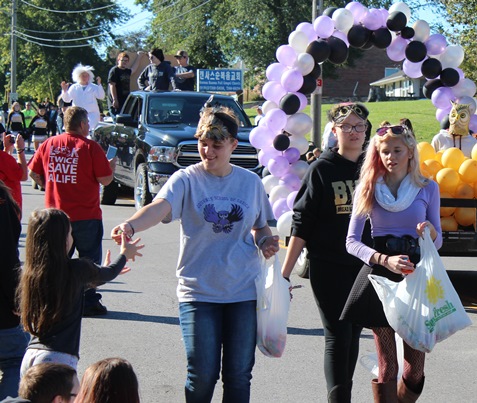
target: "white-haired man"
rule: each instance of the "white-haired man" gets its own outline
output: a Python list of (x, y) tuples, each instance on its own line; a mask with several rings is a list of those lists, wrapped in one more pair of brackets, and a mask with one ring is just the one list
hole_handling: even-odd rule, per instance
[(61, 96), (64, 102), (72, 102), (74, 106), (78, 106), (84, 108), (88, 113), (88, 115), (90, 130), (94, 129), (100, 120), (100, 112), (97, 100), (101, 100), (105, 97), (105, 93), (101, 83), (101, 77), (96, 77), (96, 84), (93, 83), (94, 77), (93, 70), (95, 69), (91, 66), (83, 65), (80, 62), (74, 69), (72, 73), (72, 78), (75, 83), (71, 85), (63, 81), (61, 84), (62, 91)]

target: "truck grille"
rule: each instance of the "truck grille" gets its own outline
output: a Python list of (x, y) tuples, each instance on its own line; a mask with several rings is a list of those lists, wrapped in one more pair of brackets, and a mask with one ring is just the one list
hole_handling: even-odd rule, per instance
[[(259, 166), (258, 153), (256, 149), (248, 143), (239, 143), (231, 157), (231, 163), (246, 169), (254, 169)], [(185, 142), (179, 144), (178, 149), (177, 165), (182, 168), (201, 162), (197, 147), (197, 141)]]

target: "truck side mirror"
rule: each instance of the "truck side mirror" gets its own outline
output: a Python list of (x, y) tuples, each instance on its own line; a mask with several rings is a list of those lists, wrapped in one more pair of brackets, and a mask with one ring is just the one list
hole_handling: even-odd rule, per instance
[(137, 121), (129, 114), (118, 114), (116, 117), (116, 123), (119, 124), (123, 124), (124, 126), (128, 126), (137, 128), (138, 126), (138, 121)]

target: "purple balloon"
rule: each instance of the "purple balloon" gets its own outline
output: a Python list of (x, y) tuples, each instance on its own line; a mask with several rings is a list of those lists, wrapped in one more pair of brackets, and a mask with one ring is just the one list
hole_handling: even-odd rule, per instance
[(283, 152), (283, 156), (285, 156), (289, 162), (291, 164), (299, 160), (300, 156), (300, 152), (297, 148), (293, 147), (289, 147), (288, 149)]
[(371, 8), (365, 16), (363, 17), (362, 22), (365, 27), (373, 31), (379, 28), (383, 25), (383, 18), (381, 13), (379, 9)]
[(456, 97), (453, 93), (451, 89), (448, 87), (438, 87), (432, 94), (431, 99), (433, 104), (436, 108), (445, 109), (450, 105), (450, 100), (455, 101)]
[(436, 111), (435, 115), (437, 120), (440, 122), (446, 117), (448, 116), (452, 107), (450, 104), (448, 108), (437, 108)]
[(332, 36), (333, 36), (340, 39), (349, 47), (349, 41), (346, 34), (340, 31), (336, 30), (333, 34)]
[(441, 34), (432, 34), (434, 35), (430, 35), (424, 43), (427, 49), (428, 56), (429, 55), (430, 55), (434, 56), (443, 53), (446, 48), (447, 44), (446, 38)]
[(354, 1), (353, 1), (349, 3), (344, 7), (348, 10), (353, 14), (354, 20), (354, 25), (359, 24), (360, 20), (363, 18), (367, 11), (366, 7), (361, 4), (361, 3)]
[(296, 28), (296, 31), (300, 31), (305, 33), (307, 35), (309, 42), (311, 42), (317, 39), (317, 35), (312, 24), (308, 22), (301, 22), (303, 23), (298, 24)]
[(281, 153), (272, 146), (267, 146), (260, 150), (258, 156), (259, 161), (262, 166), (268, 166), (269, 160), (278, 156), (281, 156)]
[(295, 62), (297, 57), (297, 55), (294, 49), (289, 45), (282, 45), (277, 49), (276, 53), (276, 57), (279, 62), (286, 66), (292, 67)]
[(296, 174), (290, 173), (285, 174), (287, 175), (282, 176), (279, 182), (280, 185), (284, 185), (286, 186), (293, 191), (298, 191), (301, 186), (301, 180)]
[(272, 144), (274, 139), (275, 135), (268, 127), (264, 126), (258, 126), (250, 131), (249, 141), (255, 148), (262, 149)]
[(281, 78), (281, 84), (284, 89), (290, 92), (296, 92), (302, 87), (304, 79), (302, 73), (297, 69), (292, 69), (284, 72)]
[(281, 156), (277, 156), (270, 159), (267, 165), (268, 169), (273, 176), (277, 177), (281, 177), (287, 173), (290, 165), (288, 161), (285, 157)]
[(475, 114), (471, 116), (469, 124), (469, 128), (473, 133), (477, 133), (477, 114), (476, 116)]
[(411, 78), (418, 78), (422, 76), (422, 73), (421, 68), (424, 61), (424, 60), (420, 62), (416, 63), (411, 62), (408, 60), (406, 58), (403, 64), (403, 70), (406, 75)]
[(282, 76), (284, 72), (287, 68), (286, 66), (280, 63), (273, 63), (267, 67), (266, 72), (266, 76), (268, 80), (273, 81), (280, 82)]
[(318, 37), (325, 39), (331, 36), (332, 35), (335, 28), (334, 22), (330, 17), (323, 15), (315, 19), (314, 24), (313, 22), (314, 29)]
[(407, 44), (408, 46), (409, 41), (405, 39), (400, 36), (397, 36), (388, 47), (386, 50), (388, 57), (393, 61), (400, 61), (404, 59), (405, 57), (405, 51)]
[(265, 114), (264, 118), (261, 119), (261, 123), (267, 126), (272, 132), (276, 134), (276, 133), (281, 132), (287, 123), (288, 118), (286, 114), (283, 110), (279, 109), (274, 109)]
[(278, 220), (280, 216), (288, 211), (290, 211), (290, 209), (287, 204), (287, 199), (285, 198), (280, 198), (273, 203), (272, 209), (275, 219), (277, 219)]
[(284, 89), (279, 82), (273, 81), (269, 81), (264, 84), (264, 85), (262, 89), (262, 94), (265, 99), (275, 102), (278, 105), (281, 99), (287, 92), (288, 91)]
[(458, 72), (459, 76), (459, 81), (464, 79), (465, 78), (465, 74), (462, 69), (461, 69), (457, 67), (455, 68), (454, 69)]
[(298, 193), (298, 191), (292, 191), (287, 197), (287, 204), (290, 210), (292, 210), (296, 197)]

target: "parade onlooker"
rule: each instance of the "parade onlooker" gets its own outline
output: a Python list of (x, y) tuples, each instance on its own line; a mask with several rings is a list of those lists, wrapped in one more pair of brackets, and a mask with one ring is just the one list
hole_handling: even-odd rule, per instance
[(174, 89), (175, 84), (173, 81), (174, 72), (169, 62), (165, 61), (164, 55), (162, 49), (154, 48), (149, 53), (149, 59), (151, 63), (142, 72), (137, 81), (139, 89), (152, 91), (159, 90), (168, 90), (171, 83)]
[[(0, 178), (8, 188), (9, 188), (13, 198), (17, 203), (21, 211), (22, 207), (22, 202), (21, 181), (26, 181), (28, 178), (28, 171), (25, 153), (25, 146), (24, 141), (21, 135), (17, 135), (15, 139), (13, 135), (7, 135), (3, 132), (4, 151), (0, 150)], [(17, 160), (13, 156), (13, 150), (15, 147)]]
[(79, 391), (75, 403), (140, 403), (138, 379), (131, 364), (127, 360), (120, 358), (108, 358), (99, 361), (89, 366), (84, 373)]
[(257, 108), (257, 114), (254, 119), (254, 125), (257, 127), (260, 121), (264, 116), (262, 108), (262, 105), (257, 105), (256, 110)]
[(0, 179), (0, 254), (1, 258), (0, 263), (0, 371), (2, 375), (0, 379), (0, 400), (10, 396), (17, 396), (18, 386), (20, 378), (20, 365), (29, 339), (20, 325), (20, 318), (17, 312), (15, 301), (15, 292), (18, 284), (20, 269), (21, 271), (18, 248), (18, 244), (21, 231), (21, 210), (12, 197), (10, 192), (6, 185)]
[(188, 167), (173, 174), (151, 204), (144, 207), (127, 220), (112, 230), (112, 236), (116, 241), (123, 232), (129, 235), (143, 231), (160, 223), (181, 220), (181, 249), (177, 269), (180, 324), (188, 363), (185, 396), (187, 402), (210, 402), (213, 396), (215, 385), (222, 373), (224, 402), (248, 402), (250, 398), (250, 386), (255, 355), (257, 324), (255, 279), (262, 267), (260, 250), (267, 259), (279, 251), (278, 236), (273, 236), (267, 223), (273, 216), (263, 185), (259, 177), (251, 172), (230, 163), (230, 158), (238, 143), (238, 120), (231, 110), (222, 106), (204, 108), (197, 129), (198, 148), (202, 162)]
[(58, 111), (57, 123), (57, 127), (61, 134), (64, 130), (64, 122), (63, 124), (64, 118), (64, 113), (68, 107), (72, 106), (72, 102), (65, 102), (60, 94), (58, 97), (57, 102), (59, 110)]
[(331, 403), (347, 403), (351, 401), (352, 382), (359, 351), (359, 340), (362, 327), (340, 319), (341, 313), (362, 264), (360, 260), (346, 252), (345, 242), (353, 203), (353, 194), (359, 175), (366, 135), (368, 111), (364, 105), (357, 103), (346, 103), (333, 106), (328, 114), (331, 125), (332, 137), (337, 139), (338, 148), (326, 149), (318, 158), (313, 155), (317, 160), (311, 164), (295, 200), (291, 236), (281, 274), (288, 280), (301, 251), (306, 245), (310, 266), (310, 281), (323, 324), (325, 337), (324, 369), (327, 385), (327, 401)]
[[(108, 161), (100, 145), (87, 137), (89, 130), (87, 110), (73, 105), (65, 111), (64, 118), (66, 133), (50, 138), (40, 146), (30, 163), (30, 176), (42, 187), (46, 188), (45, 201), (45, 206), (58, 208), (66, 212), (69, 216), (72, 223), (74, 246), (80, 257), (87, 257), (97, 264), (101, 264), (103, 227), (99, 196), (100, 184), (107, 186), (113, 179), (113, 173), (112, 169), (115, 165), (115, 159)], [(84, 315), (90, 316), (107, 314), (107, 308), (100, 303), (101, 295), (96, 293), (94, 289), (86, 290)]]
[(188, 54), (185, 50), (181, 50), (176, 53), (175, 58), (178, 65), (174, 67), (174, 73), (173, 80), (175, 84), (175, 89), (185, 91), (194, 91), (195, 84), (196, 68), (189, 65), (189, 59)]
[(89, 285), (97, 285), (110, 281), (120, 274), (128, 260), (140, 255), (139, 251), (143, 246), (137, 244), (139, 240), (131, 241), (124, 234), (121, 238), (120, 254), (112, 264), (107, 252), (103, 266), (96, 265), (89, 259), (71, 259), (67, 253), (73, 247), (72, 226), (68, 217), (63, 211), (56, 209), (34, 210), (31, 215), (28, 224), (26, 243), (25, 262), (20, 278), (18, 289), (19, 308), (22, 325), (32, 336), (22, 362), (21, 371), (22, 376), (32, 366), (45, 362), (62, 363), (76, 369), (79, 357), (81, 326), (85, 287)]
[(11, 132), (14, 135), (20, 134), (24, 134), (26, 128), (25, 117), (18, 102), (14, 102), (8, 115), (6, 127), (6, 130)]
[(31, 121), (29, 128), (34, 146), (35, 151), (39, 148), (40, 144), (44, 142), (48, 138), (49, 122), (46, 106), (43, 104), (38, 105), (38, 109), (37, 113)]
[(98, 104), (98, 100), (102, 100), (105, 95), (104, 90), (101, 84), (101, 78), (96, 76), (96, 84), (93, 83), (94, 77), (93, 72), (94, 68), (92, 66), (84, 65), (80, 63), (74, 69), (72, 73), (72, 78), (75, 83), (71, 85), (63, 81), (61, 84), (62, 91), (61, 96), (65, 102), (71, 102), (75, 106), (83, 107), (88, 113), (89, 124), (90, 130), (94, 130), (100, 119), (100, 110)]
[[(442, 244), (442, 235), (440, 223), (440, 204), (439, 191), (437, 183), (422, 176), (420, 172), (417, 144), (414, 134), (404, 125), (380, 127), (369, 144), (356, 191), (352, 214), (346, 242), (347, 251), (364, 262), (351, 291), (341, 318), (373, 330), (378, 357), (379, 374), (377, 379), (372, 380), (374, 402), (415, 402), (423, 390), (425, 353), (414, 349), (403, 341), (404, 361), (402, 379), (397, 382), (398, 372), (398, 361), (394, 330), (390, 326), (385, 316), (382, 304), (368, 277), (369, 274), (383, 276), (395, 282), (403, 281), (403, 274), (412, 272), (420, 259), (417, 236), (422, 236), (425, 227), (430, 228), (430, 235), (438, 249)], [(363, 227), (369, 218), (371, 224), (373, 243), (371, 247), (362, 242)]]
[(130, 83), (131, 75), (135, 73), (138, 67), (141, 56), (145, 52), (139, 51), (135, 60), (131, 67), (128, 67), (130, 59), (128, 53), (124, 52), (119, 53), (117, 57), (117, 66), (112, 67), (108, 75), (108, 96), (109, 110), (112, 117), (115, 117), (121, 110), (130, 92)]
[[(36, 115), (36, 111), (35, 110), (32, 106), (31, 102), (27, 101), (25, 105), (25, 109), (22, 110), (23, 113), (25, 118), (25, 127), (29, 129), (30, 125), (32, 118)], [(28, 145), (27, 148), (28, 151), (31, 151), (31, 135), (26, 133), (25, 132), (24, 138), (27, 142)]]

